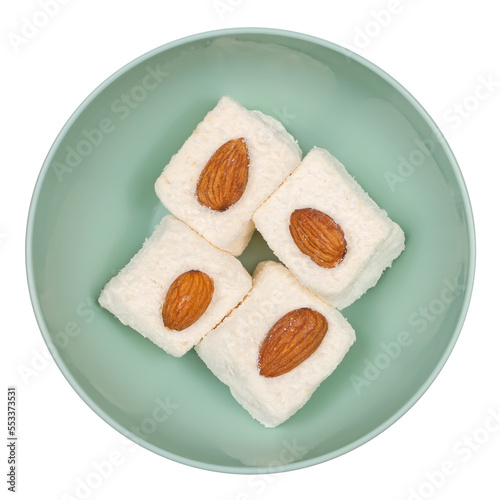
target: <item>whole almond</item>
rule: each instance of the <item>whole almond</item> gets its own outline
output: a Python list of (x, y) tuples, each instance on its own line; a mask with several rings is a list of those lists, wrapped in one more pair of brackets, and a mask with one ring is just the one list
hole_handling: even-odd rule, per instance
[(165, 298), (162, 309), (162, 314), (164, 326), (173, 330), (181, 331), (192, 325), (201, 317), (208, 307), (212, 299), (214, 291), (214, 283), (211, 277), (204, 273), (198, 270), (190, 270), (178, 276), (170, 286)]
[(200, 204), (218, 212), (222, 212), (226, 210), (238, 201), (243, 195), (247, 185), (249, 169), (249, 156), (246, 144), (244, 138), (237, 138), (229, 141), (222, 145), (211, 157), (204, 168), (199, 178), (196, 189), (196, 195)]
[(270, 330), (260, 346), (258, 361), (261, 375), (265, 377), (276, 377), (291, 371), (312, 355), (320, 345), (328, 329), (328, 321), (321, 313), (309, 308), (299, 308), (291, 311), (279, 319)]
[(289, 229), (292, 237), (297, 246), (304, 254), (308, 256), (318, 265), (325, 268), (332, 268), (339, 264), (343, 259), (347, 250), (347, 246), (342, 228), (328, 215), (321, 211), (311, 208), (296, 209), (290, 216)]

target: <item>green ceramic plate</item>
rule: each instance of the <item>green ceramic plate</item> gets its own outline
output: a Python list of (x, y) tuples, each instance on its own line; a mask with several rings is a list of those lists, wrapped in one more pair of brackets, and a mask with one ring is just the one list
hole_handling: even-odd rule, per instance
[[(471, 209), (462, 176), (450, 150), (435, 124), (411, 95), (383, 71), (353, 53), (328, 42), (300, 34), (267, 29), (232, 29), (193, 36), (165, 45), (137, 59), (110, 77), (85, 100), (61, 131), (45, 161), (34, 192), (27, 228), (27, 272), (33, 307), (43, 335), (60, 369), (84, 401), (112, 426), (146, 448), (178, 462), (218, 471), (258, 473), (297, 469), (331, 459), (368, 441), (401, 417), (429, 387), (450, 354), (464, 320), (471, 293), (474, 268), (474, 236)], [(153, 185), (166, 163), (221, 96), (228, 94), (250, 109), (258, 109), (281, 120), (306, 153), (314, 145), (328, 149), (341, 160), (356, 179), (405, 231), (408, 247), (370, 292), (343, 311), (357, 333), (357, 341), (335, 373), (321, 385), (304, 408), (276, 429), (265, 429), (233, 400), (228, 389), (213, 376), (193, 351), (176, 360), (98, 307), (97, 298), (104, 284), (127, 263), (166, 212), (155, 195)], [(240, 259), (251, 273), (259, 261), (274, 257), (257, 233)]]

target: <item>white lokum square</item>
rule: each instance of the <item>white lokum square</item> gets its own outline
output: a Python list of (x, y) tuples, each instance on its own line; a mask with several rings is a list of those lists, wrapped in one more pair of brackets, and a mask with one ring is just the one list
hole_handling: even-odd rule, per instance
[[(228, 386), (232, 395), (253, 417), (267, 427), (274, 427), (285, 421), (305, 404), (322, 381), (334, 371), (355, 340), (354, 330), (340, 313), (299, 283), (283, 265), (268, 261), (259, 264), (254, 272), (252, 289), (242, 303), (196, 346), (195, 350), (211, 371)], [(321, 317), (324, 322), (323, 337), (317, 349), (299, 364), (288, 371), (281, 373), (274, 368), (274, 375), (268, 370), (263, 375), (260, 355), (261, 347), (273, 327), (300, 309), (307, 309), (309, 313)], [(300, 344), (293, 344), (295, 349), (314, 342), (312, 329)], [(282, 331), (290, 335), (296, 325), (283, 325)], [(293, 337), (286, 337), (291, 342)], [(286, 349), (288, 345), (280, 344)]]
[[(215, 108), (211, 110), (166, 166), (155, 184), (156, 195), (168, 210), (215, 246), (235, 255), (240, 255), (248, 243), (255, 228), (251, 218), (254, 212), (296, 167), (300, 161), (302, 153), (297, 143), (279, 121), (258, 111), (250, 111), (228, 96), (221, 98)], [(238, 146), (238, 166), (244, 159), (247, 167), (230, 170), (235, 166), (233, 148), (229, 157), (228, 146)], [(206, 167), (210, 160), (220, 156), (230, 159), (225, 163), (213, 160), (210, 164), (219, 166), (217, 172), (206, 173)], [(218, 204), (212, 204), (198, 194), (202, 191), (206, 192), (209, 184)], [(231, 197), (223, 196), (218, 191), (226, 180), (229, 187), (224, 193)], [(239, 185), (232, 185), (237, 174)], [(222, 149), (226, 148), (224, 154), (216, 155)], [(206, 183), (202, 185), (201, 176)]]
[[(121, 271), (107, 283), (99, 298), (99, 303), (117, 317), (123, 324), (128, 325), (169, 353), (177, 357), (181, 356), (201, 340), (203, 336), (212, 329), (241, 301), (251, 288), (251, 277), (235, 257), (212, 246), (182, 222), (171, 216), (166, 215), (139, 251)], [(196, 281), (189, 291), (191, 296), (178, 297), (178, 306), (188, 306), (176, 314), (183, 313), (174, 324), (168, 317), (166, 326), (163, 312), (167, 294), (175, 280), (192, 271), (203, 274), (203, 278), (209, 283), (210, 290), (199, 289), (205, 282)], [(195, 322), (187, 326), (179, 321), (189, 315), (193, 294), (204, 294), (206, 308)]]
[[(253, 219), (257, 228), (278, 258), (287, 266), (303, 285), (309, 288), (339, 310), (347, 307), (377, 283), (383, 272), (404, 249), (404, 234), (400, 227), (388, 217), (387, 213), (378, 206), (349, 174), (340, 162), (324, 149), (314, 148), (303, 160), (299, 166), (254, 214)], [(344, 254), (337, 263), (332, 262), (333, 267), (327, 267), (319, 258), (330, 251), (325, 243), (325, 229), (320, 225), (308, 224), (302, 235), (306, 244), (319, 256), (316, 260), (300, 248), (292, 235), (291, 214), (308, 211), (325, 214), (327, 219), (341, 229), (343, 236)], [(324, 248), (317, 248), (324, 244)]]

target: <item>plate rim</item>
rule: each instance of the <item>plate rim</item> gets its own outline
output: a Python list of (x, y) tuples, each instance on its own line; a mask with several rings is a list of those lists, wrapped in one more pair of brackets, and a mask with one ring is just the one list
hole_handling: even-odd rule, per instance
[[(205, 31), (182, 37), (161, 45), (138, 56), (114, 72), (100, 84), (82, 101), (63, 126), (50, 147), (42, 165), (35, 184), (28, 211), (25, 236), (25, 261), (27, 282), (30, 300), (40, 332), (56, 364), (68, 382), (84, 402), (100, 417), (113, 428), (132, 441), (146, 449), (173, 461), (208, 471), (238, 474), (259, 474), (291, 471), (305, 468), (329, 461), (353, 450), (370, 441), (393, 425), (423, 396), (442, 370), (455, 346), (464, 324), (468, 311), (473, 290), (476, 264), (476, 241), (474, 220), (471, 202), (462, 172), (445, 136), (430, 115), (413, 95), (393, 77), (369, 60), (345, 47), (319, 37), (296, 31), (273, 28), (251, 27), (237, 27)], [(289, 38), (321, 46), (357, 62), (380, 77), (397, 91), (420, 115), (433, 132), (439, 134), (441, 146), (455, 177), (464, 207), (465, 221), (469, 236), (468, 243), (469, 260), (462, 306), (450, 341), (438, 363), (421, 386), (401, 408), (373, 430), (354, 441), (336, 450), (312, 458), (278, 466), (225, 466), (192, 459), (170, 452), (151, 443), (134, 434), (115, 420), (98, 406), (79, 384), (70, 371), (54, 346), (41, 307), (36, 288), (33, 260), (33, 241), (34, 221), (40, 195), (55, 152), (74, 123), (96, 96), (127, 72), (139, 64), (161, 53), (183, 45), (208, 39), (238, 35), (269, 35), (280, 38)]]

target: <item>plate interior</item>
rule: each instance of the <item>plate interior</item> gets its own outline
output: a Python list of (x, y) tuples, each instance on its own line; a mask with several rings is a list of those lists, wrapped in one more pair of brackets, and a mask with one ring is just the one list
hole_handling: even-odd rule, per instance
[[(330, 459), (365, 442), (391, 424), (413, 404), (432, 381), (446, 359), (458, 335), (469, 300), (473, 268), (473, 233), (469, 203), (458, 167), (439, 132), (417, 103), (395, 82), (367, 62), (335, 46), (308, 37), (271, 31), (237, 31), (196, 37), (155, 50), (127, 66), (98, 88), (81, 106), (62, 130), (47, 158), (35, 190), (28, 226), (28, 276), (35, 311), (45, 338), (61, 370), (85, 401), (114, 427), (151, 450), (184, 463), (215, 470), (237, 472), (263, 472), (293, 469)], [(343, 312), (357, 333), (357, 341), (335, 373), (322, 384), (302, 410), (276, 429), (265, 429), (234, 401), (225, 385), (217, 381), (193, 351), (176, 360), (98, 307), (97, 298), (106, 282), (130, 260), (166, 212), (155, 196), (153, 185), (165, 165), (222, 95), (230, 95), (249, 109), (258, 109), (280, 120), (299, 143), (305, 155), (314, 145), (326, 148), (339, 158), (361, 185), (404, 231), (408, 247), (373, 289)], [(257, 232), (240, 260), (251, 273), (260, 260), (276, 259)]]

